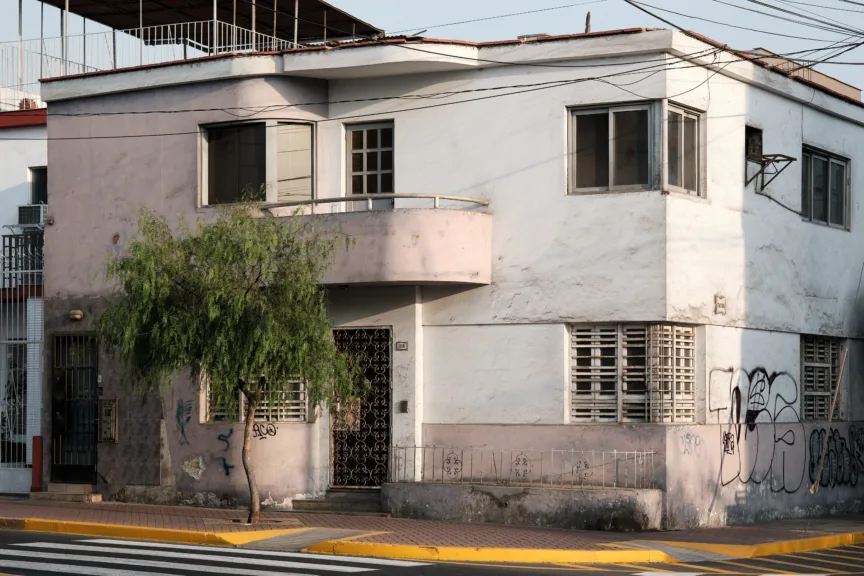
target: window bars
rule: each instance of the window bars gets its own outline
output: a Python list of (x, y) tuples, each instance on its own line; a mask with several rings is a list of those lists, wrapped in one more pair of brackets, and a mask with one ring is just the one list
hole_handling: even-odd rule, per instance
[[(803, 386), (803, 416), (805, 421), (828, 420), (840, 368), (843, 343), (843, 339), (814, 336), (801, 336), (801, 370)], [(840, 419), (839, 402), (834, 411), (832, 419)]]
[(652, 325), (619, 325), (574, 326), (571, 330), (571, 422), (692, 422), (695, 417), (695, 333), (692, 327), (662, 324)]

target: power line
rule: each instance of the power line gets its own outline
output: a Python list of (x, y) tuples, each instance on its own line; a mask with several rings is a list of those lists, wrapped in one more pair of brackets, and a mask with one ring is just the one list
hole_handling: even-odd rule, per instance
[(800, 25), (805, 27), (818, 29), (837, 34), (849, 34), (849, 30), (843, 30), (842, 32), (835, 26), (815, 26), (812, 22), (802, 21), (784, 17), (778, 15), (749, 8), (721, 0), (712, 0), (715, 2), (742, 10), (789, 22)]
[(834, 7), (825, 5), (809, 3), (810, 2), (803, 2), (799, 0), (786, 0), (785, 4), (786, 3), (801, 5), (838, 11), (850, 12), (855, 13), (864, 13), (864, 10), (857, 10), (846, 8)]
[(519, 12), (499, 15), (442, 24), (423, 26), (418, 26), (391, 32), (391, 34), (398, 34), (403, 32), (407, 32), (419, 30), (425, 30), (459, 25), (464, 24), (518, 16), (558, 10), (591, 4), (604, 2), (607, 0), (591, 0), (591, 1), (565, 5), (546, 8)]
[[(809, 10), (803, 9), (803, 11), (808, 13), (811, 20), (814, 15), (820, 17), (815, 19), (815, 21), (827, 26), (835, 26), (840, 30), (860, 36), (864, 36), (864, 32), (860, 29), (846, 26), (841, 22), (832, 19), (822, 20), (822, 16)], [(808, 15), (804, 14), (780, 7), (774, 5), (760, 0), (747, 0), (748, 2), (774, 10), (783, 13), (803, 18), (808, 18)]]

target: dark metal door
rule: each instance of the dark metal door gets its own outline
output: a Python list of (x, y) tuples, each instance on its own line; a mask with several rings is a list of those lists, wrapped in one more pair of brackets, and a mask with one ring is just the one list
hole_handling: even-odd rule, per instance
[(337, 407), (332, 427), (332, 486), (376, 487), (387, 481), (391, 430), (391, 332), (389, 328), (368, 329), (340, 329), (334, 331), (335, 342), (340, 350), (357, 356), (366, 378), (371, 384), (371, 390), (365, 399), (357, 404)]
[(53, 341), (52, 426), (52, 460), (51, 477), (53, 482), (64, 483), (95, 483), (96, 469), (97, 417), (97, 359), (98, 351), (95, 337), (91, 335), (57, 335)]

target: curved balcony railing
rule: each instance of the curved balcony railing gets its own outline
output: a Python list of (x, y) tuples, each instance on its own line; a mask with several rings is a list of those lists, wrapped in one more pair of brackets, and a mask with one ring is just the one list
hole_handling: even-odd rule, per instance
[(295, 207), (311, 206), (313, 215), (315, 206), (320, 204), (365, 202), (365, 206), (368, 211), (373, 210), (373, 201), (402, 199), (413, 200), (421, 199), (432, 200), (434, 209), (439, 209), (441, 200), (472, 204), (485, 207), (489, 205), (489, 201), (462, 196), (435, 194), (385, 193), (378, 194), (357, 194), (338, 197), (320, 198), (269, 204), (260, 207), (264, 210)]

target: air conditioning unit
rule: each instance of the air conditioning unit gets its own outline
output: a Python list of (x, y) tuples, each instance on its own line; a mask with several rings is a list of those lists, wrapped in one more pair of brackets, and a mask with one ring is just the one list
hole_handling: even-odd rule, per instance
[(18, 207), (18, 225), (24, 227), (40, 227), (44, 226), (48, 216), (48, 206), (45, 204), (34, 204), (30, 205), (23, 205)]

